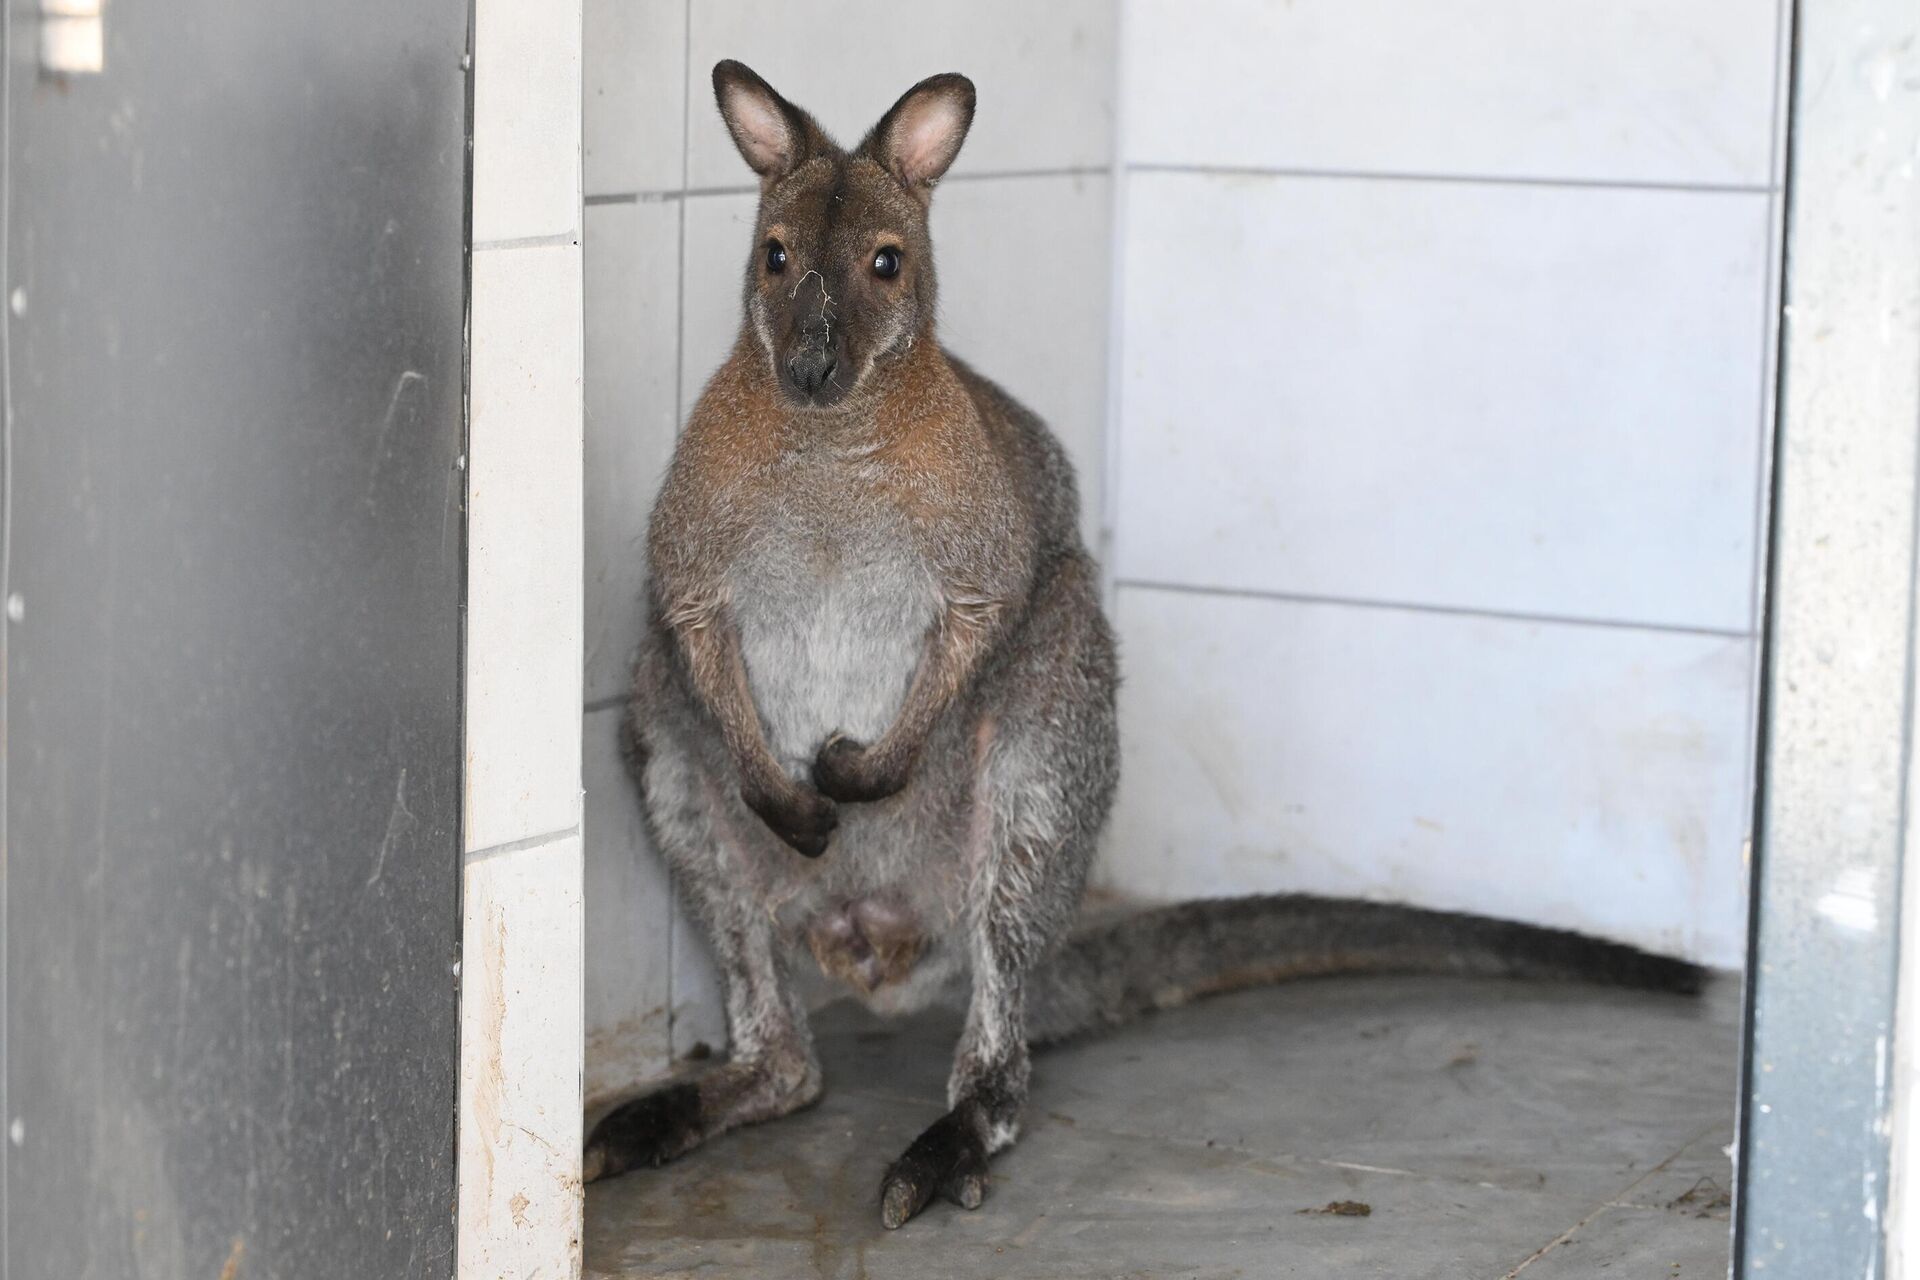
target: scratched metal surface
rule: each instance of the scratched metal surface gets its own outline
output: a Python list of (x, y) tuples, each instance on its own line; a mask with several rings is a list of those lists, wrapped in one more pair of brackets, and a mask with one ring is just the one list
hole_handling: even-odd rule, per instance
[(1743, 1171), (1738, 1200), (1738, 1258), (1741, 1276), (1836, 1280), (1883, 1275), (1892, 1102), (1894, 1014), (1901, 864), (1911, 858), (1915, 639), (1916, 419), (1920, 414), (1920, 200), (1912, 163), (1920, 147), (1920, 11), (1907, 0), (1803, 0), (1798, 6), (1790, 121), (1780, 415), (1775, 449), (1774, 528), (1749, 1000), (1751, 1021), (1742, 1116)]
[[(7, 1277), (401, 1277), (451, 1275), (458, 927), (463, 261), (468, 4), (361, 0), (182, 0), (169, 6), (108, 5), (106, 74), (54, 83), (10, 59), (7, 284), (25, 304), (8, 322), (13, 422), (9, 588), (22, 607), (7, 636), (5, 1263)], [(32, 35), (31, 5), (13, 0), (11, 32)]]

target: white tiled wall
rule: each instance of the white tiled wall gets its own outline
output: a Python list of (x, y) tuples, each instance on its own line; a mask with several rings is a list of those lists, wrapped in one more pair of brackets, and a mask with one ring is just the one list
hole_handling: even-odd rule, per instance
[[(653, 856), (596, 856), (587, 861), (585, 876), (586, 901), (597, 905), (587, 916), (585, 945), (596, 971), (618, 976), (618, 980), (589, 983), (586, 1000), (587, 1047), (585, 1093), (591, 1099), (619, 1092), (634, 1081), (667, 1069), (672, 1000), (670, 964), (660, 962), (671, 939), (673, 904), (667, 869)], [(587, 713), (584, 722), (588, 841), (598, 850), (645, 850), (645, 838), (637, 792), (618, 748), (618, 732), (624, 709), (613, 707)], [(620, 903), (618, 912), (599, 909)]]
[(468, 492), (467, 783), (466, 844), (472, 852), (572, 829), (580, 819), (578, 724), (569, 711), (581, 682), (578, 637), (583, 585), (572, 569), (581, 562), (581, 257), (577, 243), (476, 249), (473, 258)]
[(589, 1084), (612, 1088), (725, 1033), (698, 934), (669, 912), (611, 741), (638, 625), (643, 523), (677, 426), (733, 340), (755, 189), (713, 112), (708, 74), (719, 57), (745, 60), (849, 143), (911, 82), (938, 70), (964, 70), (981, 90), (974, 135), (934, 204), (946, 342), (1048, 417), (1079, 463), (1090, 543), (1109, 546), (1124, 667), (1125, 776), (1101, 876), (1111, 886), (1161, 896), (1292, 888), (1384, 896), (1571, 925), (1728, 964), (1739, 962), (1758, 523), (1776, 198), (1779, 0), (1390, 3), (1386, 0), (1086, 0), (1057, 4), (818, 0), (795, 25), (746, 0), (588, 0), (585, 35), (588, 429), (586, 687)]
[(580, 997), (581, 851), (578, 830), (534, 846), (468, 856), (463, 885), (458, 1240), (458, 1276), (463, 1280), (549, 1275), (562, 1280), (580, 1275), (582, 1218), (580, 1151), (583, 1139), (580, 1058), (583, 1029)]
[(932, 74), (959, 70), (975, 82), (980, 100), (975, 124), (950, 176), (1109, 167), (1113, 146), (1111, 119), (1115, 26), (1112, 0), (928, 0), (907, 7), (887, 0), (812, 0), (778, 9), (750, 0), (697, 0), (691, 7), (690, 58), (695, 126), (689, 135), (689, 182), (695, 189), (749, 186), (751, 178), (712, 111), (708, 76), (714, 63), (726, 57), (745, 61), (784, 94), (804, 107), (843, 145), (852, 146), (907, 87)]
[(745, 256), (751, 245), (757, 197), (748, 191), (722, 194), (694, 194), (684, 198), (686, 229), (683, 252), (680, 343), (678, 354), (679, 418), (683, 422), (706, 383), (726, 357), (740, 328)]
[(722, 57), (744, 60), (850, 146), (909, 85), (936, 71), (961, 70), (977, 82), (977, 121), (956, 167), (935, 196), (932, 219), (942, 275), (942, 339), (1049, 419), (1080, 464), (1089, 539), (1100, 531), (1108, 362), (1113, 81), (1117, 64), (1115, 9), (1105, 0), (1032, 6), (1016, 0), (941, 0), (908, 8), (873, 0), (829, 0), (804, 6), (805, 23), (769, 22), (767, 6), (746, 0), (587, 0), (585, 35), (587, 404), (585, 717), (589, 1092), (645, 1076), (697, 1045), (725, 1043), (716, 984), (696, 931), (676, 916), (662, 922), (659, 867), (639, 828), (632, 789), (609, 752), (639, 627), (645, 521), (678, 425), (730, 347), (739, 326), (740, 284), (749, 250), (756, 186), (721, 125), (711, 97), (710, 67)]
[(585, 699), (596, 706), (624, 694), (630, 679), (632, 650), (641, 625), (645, 535), (650, 508), (670, 458), (677, 422), (675, 360), (681, 321), (676, 306), (682, 204), (678, 200), (593, 205), (585, 208), (586, 364), (591, 373), (586, 388), (586, 540), (590, 550), (586, 586)]
[(1766, 188), (1771, 174), (1777, 0), (1461, 0), (1427, 4), (1391, 0), (1126, 0), (1125, 151), (1129, 164), (1435, 175), (1451, 177)]
[(1109, 881), (1157, 898), (1288, 890), (1383, 897), (1585, 929), (1664, 950), (1733, 958), (1742, 948), (1741, 846), (1748, 814), (1743, 775), (1751, 639), (1132, 587), (1120, 590), (1116, 622), (1126, 642), (1124, 774), (1105, 865)]
[(576, 0), (478, 0), (474, 36), (474, 133), (467, 480), (466, 791), (464, 831), (458, 1274), (463, 1277), (578, 1276), (581, 1264), (582, 841), (581, 836), (583, 298), (580, 234), (581, 13)]
[(686, 38), (689, 6), (686, 0), (586, 0), (584, 42), (584, 165), (586, 194), (678, 190), (683, 177), (684, 151), (677, 141), (686, 122)]
[(474, 141), (471, 237), (476, 245), (573, 234), (577, 231), (581, 165), (581, 98), (582, 14), (579, 0), (537, 4), (527, 0), (477, 0), (474, 37)]
[(1775, 208), (1777, 0), (1388, 3), (1384, 0), (1238, 0), (1208, 6), (1129, 0), (1123, 21), (1117, 395), (1113, 418), (1116, 610), (1128, 680), (1122, 694), (1125, 773), (1102, 876), (1109, 886), (1160, 896), (1298, 888), (1401, 899), (1574, 926), (1730, 965), (1741, 959), (1756, 564)]
[(1768, 196), (1760, 193), (1147, 172), (1129, 178), (1118, 562), (1122, 574), (1138, 580), (1738, 631), (1748, 629), (1764, 337)]
[(1082, 533), (1089, 546), (1098, 548), (1108, 371), (1106, 338), (1109, 324), (1111, 177), (1106, 171), (950, 183), (942, 188), (933, 215), (941, 274), (942, 340), (985, 375), (1003, 384), (1047, 422), (1075, 460), (1083, 502)]

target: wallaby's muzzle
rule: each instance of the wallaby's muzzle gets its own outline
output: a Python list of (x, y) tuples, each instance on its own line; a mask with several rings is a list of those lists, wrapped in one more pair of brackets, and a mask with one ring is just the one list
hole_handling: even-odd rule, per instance
[(828, 405), (836, 402), (846, 393), (845, 378), (839, 374), (840, 363), (832, 345), (823, 335), (817, 338), (805, 336), (784, 363), (784, 374), (789, 393), (814, 405)]
[(785, 296), (779, 343), (783, 353), (777, 362), (785, 392), (794, 400), (818, 408), (838, 403), (852, 388), (852, 361), (848, 358), (847, 335), (834, 294), (847, 292), (843, 281), (837, 280), (830, 291), (827, 277), (817, 270), (811, 270), (794, 287), (777, 291)]

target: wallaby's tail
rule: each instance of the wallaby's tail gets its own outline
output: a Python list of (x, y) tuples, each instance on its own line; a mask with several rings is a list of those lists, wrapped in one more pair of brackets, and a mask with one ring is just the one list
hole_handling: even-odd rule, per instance
[(1575, 980), (1667, 992), (1694, 993), (1702, 988), (1708, 971), (1693, 964), (1567, 931), (1482, 917), (1382, 903), (1291, 894), (1195, 901), (1149, 909), (1106, 923), (1085, 924), (1035, 974), (1028, 993), (1029, 1035), (1039, 1044), (1122, 1023), (1152, 1010), (1168, 1008), (1211, 994), (1306, 977), (1360, 974), (1443, 974)]

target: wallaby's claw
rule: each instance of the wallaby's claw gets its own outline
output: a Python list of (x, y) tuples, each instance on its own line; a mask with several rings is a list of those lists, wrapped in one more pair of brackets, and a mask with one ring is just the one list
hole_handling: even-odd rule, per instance
[(942, 1194), (953, 1203), (967, 1210), (978, 1209), (983, 1202), (989, 1183), (985, 1157), (976, 1150), (970, 1149), (963, 1153), (958, 1165), (942, 1187)]
[(924, 1131), (884, 1175), (881, 1192), (882, 1223), (888, 1230), (897, 1229), (922, 1209), (940, 1191), (968, 1210), (980, 1206), (987, 1187), (987, 1158), (979, 1137), (951, 1111)]
[(931, 1197), (931, 1186), (907, 1174), (891, 1171), (883, 1184), (881, 1212), (883, 1226), (889, 1230), (897, 1229), (920, 1211)]

